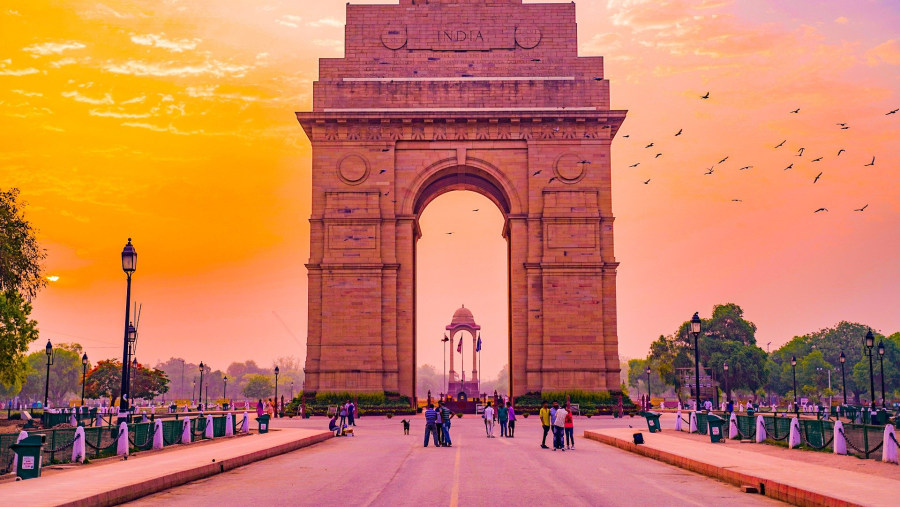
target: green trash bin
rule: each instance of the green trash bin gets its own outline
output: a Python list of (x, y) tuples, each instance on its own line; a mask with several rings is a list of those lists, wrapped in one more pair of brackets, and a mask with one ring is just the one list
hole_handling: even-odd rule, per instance
[(710, 413), (707, 416), (708, 433), (712, 443), (720, 443), (723, 439), (723, 432), (726, 421), (725, 419), (714, 414)]
[(755, 415), (755, 412), (753, 408), (747, 408), (747, 411), (746, 409), (747, 416), (752, 417)]
[(10, 445), (10, 449), (17, 454), (17, 476), (22, 479), (31, 479), (40, 477), (42, 465), (42, 448), (45, 441), (45, 434), (28, 436), (20, 442)]
[(650, 433), (661, 432), (660, 419), (661, 413), (655, 412), (642, 412), (647, 421), (648, 427)]
[(256, 419), (259, 425), (258, 432), (260, 434), (264, 434), (268, 432), (269, 426), (269, 422), (270, 418), (268, 414), (264, 414), (257, 417)]

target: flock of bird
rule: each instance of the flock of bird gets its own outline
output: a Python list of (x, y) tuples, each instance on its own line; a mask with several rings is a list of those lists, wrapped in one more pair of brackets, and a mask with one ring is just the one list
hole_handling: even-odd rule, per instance
[[(729, 160), (730, 156), (726, 156), (705, 170), (702, 174), (706, 176), (711, 176), (715, 174), (717, 167)], [(772, 149), (778, 150), (784, 147), (788, 140), (786, 139), (772, 146)], [(811, 183), (816, 184), (823, 177), (824, 171), (819, 171)], [(794, 156), (799, 157), (803, 157), (806, 151), (806, 147), (800, 147)], [(845, 122), (841, 122), (836, 124), (842, 130), (847, 130), (851, 127)], [(862, 167), (870, 167), (875, 166), (877, 157), (873, 156), (870, 162)], [(754, 169), (754, 165), (746, 165), (739, 168), (739, 172)], [(900, 112), (900, 108), (896, 108), (884, 114), (887, 116), (894, 115)], [(825, 157), (819, 156), (810, 160), (810, 163), (816, 163), (821, 162)], [(864, 212), (868, 207), (868, 203), (860, 207), (853, 210), (857, 212)], [(827, 212), (830, 210), (824, 207), (816, 208), (813, 213)], [(653, 148), (657, 145), (652, 141), (644, 146), (644, 150)], [(700, 96), (701, 101), (710, 99), (710, 92), (706, 92), (704, 95)], [(794, 162), (790, 162), (783, 170), (786, 171), (794, 169)], [(684, 133), (684, 129), (680, 129), (674, 133), (674, 137), (679, 137)], [(836, 153), (836, 157), (839, 157), (847, 150), (841, 147)], [(791, 114), (800, 114), (802, 108), (798, 108), (788, 112)], [(656, 159), (664, 155), (662, 152), (656, 152), (651, 159)], [(636, 168), (641, 165), (641, 162), (637, 162), (628, 166), (630, 168)], [(644, 185), (648, 185), (652, 182), (652, 177), (642, 181)], [(731, 199), (732, 202), (743, 202), (742, 199)], [(621, 137), (625, 139), (630, 138), (630, 134), (625, 134)], [(541, 172), (537, 171), (533, 175), (535, 176)], [(591, 163), (588, 161), (582, 161), (585, 163)], [(549, 181), (552, 182), (554, 178)]]

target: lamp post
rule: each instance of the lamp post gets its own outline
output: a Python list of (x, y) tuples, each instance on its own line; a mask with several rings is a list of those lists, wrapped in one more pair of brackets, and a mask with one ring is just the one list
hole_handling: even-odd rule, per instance
[(799, 408), (797, 395), (796, 378), (796, 367), (797, 361), (795, 356), (792, 356), (791, 360), (793, 383), (794, 403), (795, 412), (799, 418)]
[(294, 398), (294, 382), (295, 381), (291, 380), (291, 390), (290, 395), (292, 401)]
[(127, 277), (126, 304), (124, 327), (123, 359), (122, 368), (121, 396), (118, 423), (128, 420), (129, 404), (129, 359), (131, 347), (136, 336), (135, 328), (130, 324), (130, 312), (131, 284), (132, 276), (136, 269), (136, 261), (137, 255), (129, 237), (127, 245), (123, 249), (121, 256), (122, 262), (122, 268)]
[(192, 380), (192, 390), (191, 403), (193, 406), (195, 398), (196, 380)]
[(648, 380), (647, 384), (648, 392), (647, 398), (648, 404), (648, 409), (650, 408), (650, 404), (651, 390), (650, 386), (651, 376), (651, 369), (649, 365), (649, 363), (645, 371), (647, 375)]
[(728, 385), (729, 381), (728, 374), (729, 366), (727, 362), (723, 362), (723, 367), (725, 379), (726, 388), (725, 391), (726, 399), (726, 403), (730, 403), (730, 390)]
[(134, 385), (136, 380), (136, 374), (138, 367), (138, 363), (136, 358), (134, 358), (131, 363), (129, 370), (130, 382), (130, 387), (129, 392), (132, 393), (136, 390)]
[(49, 339), (46, 346), (45, 350), (47, 357), (47, 364), (45, 386), (45, 394), (43, 407), (45, 411), (48, 405), (49, 385), (49, 381), (50, 367), (53, 363), (53, 350), (52, 345)]
[(223, 375), (223, 400), (226, 400), (227, 398), (226, 394), (227, 392), (227, 381), (228, 379), (226, 374), (224, 377)]
[(85, 391), (86, 371), (88, 363), (88, 358), (85, 352), (82, 357), (83, 373), (82, 391), (81, 398), (81, 406), (83, 409), (84, 405)]
[(864, 353), (868, 356), (869, 360), (870, 380), (870, 406), (875, 406), (875, 402), (874, 378), (872, 357), (873, 353), (872, 349), (874, 345), (874, 337), (870, 328), (865, 337), (865, 348)]
[(842, 350), (839, 359), (841, 367), (842, 381), (842, 385), (844, 404), (845, 406), (847, 403), (847, 396), (844, 365), (846, 360), (846, 358)]
[(444, 389), (449, 395), (449, 387), (447, 383), (446, 363), (447, 353), (447, 342), (449, 342), (449, 337), (445, 334), (441, 340), (443, 344), (444, 348), (443, 355), (443, 379)]
[(695, 410), (700, 410), (700, 391), (699, 368), (699, 359), (698, 338), (701, 331), (701, 321), (697, 312), (696, 311), (690, 321), (691, 331), (694, 337), (695, 367), (695, 385), (696, 389), (695, 396), (695, 404), (696, 402)]
[(203, 377), (205, 366), (202, 361), (199, 365), (200, 377), (200, 382), (198, 396), (200, 402), (199, 405), (201, 412), (203, 408)]
[(280, 370), (278, 366), (275, 366), (274, 370), (275, 378), (275, 417), (278, 417), (279, 413), (278, 406), (278, 377)]
[(879, 342), (878, 348), (877, 348), (879, 356), (880, 362), (881, 390), (882, 396), (881, 395), (882, 408), (885, 408), (885, 392), (884, 377), (883, 360), (885, 352), (885, 349), (882, 338)]

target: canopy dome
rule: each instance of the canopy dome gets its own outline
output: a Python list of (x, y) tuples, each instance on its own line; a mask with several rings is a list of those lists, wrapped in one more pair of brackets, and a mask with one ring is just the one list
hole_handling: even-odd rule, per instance
[(451, 325), (455, 326), (456, 325), (466, 324), (471, 326), (475, 326), (475, 321), (472, 312), (463, 306), (455, 311), (452, 317), (451, 321)]

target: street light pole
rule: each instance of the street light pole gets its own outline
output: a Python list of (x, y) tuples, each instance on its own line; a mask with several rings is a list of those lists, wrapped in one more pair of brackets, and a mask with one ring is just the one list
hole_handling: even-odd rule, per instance
[(274, 370), (275, 378), (275, 417), (279, 417), (278, 392), (278, 377), (280, 370), (278, 366), (275, 366)]
[(290, 395), (292, 402), (294, 398), (294, 382), (292, 379), (290, 386), (291, 384), (291, 393)]
[(124, 327), (123, 360), (122, 367), (121, 392), (120, 405), (118, 419), (119, 424), (128, 419), (129, 405), (129, 359), (130, 347), (133, 342), (135, 334), (134, 329), (130, 322), (131, 286), (132, 276), (136, 269), (136, 259), (137, 255), (129, 237), (127, 245), (123, 249), (121, 256), (122, 260), (122, 268), (127, 277), (126, 304)]
[(648, 390), (647, 403), (648, 401), (648, 409), (650, 408), (651, 388), (650, 389), (651, 373), (651, 369), (649, 365), (646, 368), (646, 372), (648, 380), (647, 386)]
[(49, 339), (46, 346), (45, 350), (47, 357), (47, 363), (45, 387), (45, 394), (43, 407), (46, 412), (48, 403), (49, 387), (49, 383), (50, 367), (53, 363), (53, 352), (52, 345)]
[(882, 338), (879, 342), (878, 351), (880, 362), (881, 389), (882, 396), (881, 397), (882, 404), (882, 408), (885, 408), (885, 392), (884, 377), (883, 360), (885, 352), (885, 349)]
[(203, 398), (203, 377), (205, 366), (202, 361), (199, 365), (200, 377), (200, 382), (198, 395), (200, 403), (199, 404), (200, 411), (202, 411), (204, 407)]
[(799, 418), (799, 408), (797, 395), (796, 378), (796, 370), (795, 372), (797, 362), (796, 357), (792, 355), (791, 361), (793, 382), (794, 402), (795, 413)]
[(192, 388), (191, 405), (193, 405), (195, 400), (196, 380), (192, 380)]
[(874, 337), (870, 328), (865, 337), (865, 346), (866, 348), (865, 352), (869, 359), (870, 381), (870, 406), (875, 407), (875, 399), (874, 378), (872, 357), (873, 353), (872, 349), (874, 345)]
[(443, 378), (444, 392), (449, 395), (449, 387), (447, 383), (447, 373), (446, 369), (447, 351), (447, 343), (449, 339), (446, 334), (442, 337), (443, 349)]
[(846, 360), (845, 356), (842, 350), (839, 358), (841, 367), (842, 379), (842, 389), (843, 393), (844, 405), (847, 405), (847, 396), (846, 385), (844, 364)]
[(723, 367), (724, 371), (726, 388), (725, 392), (726, 396), (726, 404), (730, 402), (729, 376), (728, 378), (729, 365), (726, 363), (728, 362), (723, 362)]
[(84, 405), (85, 391), (86, 371), (88, 363), (88, 358), (85, 352), (82, 357), (83, 371), (82, 393), (81, 396), (81, 406), (83, 409)]
[(227, 398), (226, 394), (227, 392), (227, 381), (228, 379), (226, 374), (224, 377), (223, 375), (223, 400), (226, 400)]
[(698, 338), (701, 331), (701, 320), (699, 317), (698, 312), (695, 312), (690, 322), (691, 327), (691, 331), (694, 337), (695, 367), (695, 385), (696, 389), (695, 396), (695, 404), (696, 402), (695, 410), (700, 411), (700, 391), (699, 368), (699, 359)]

